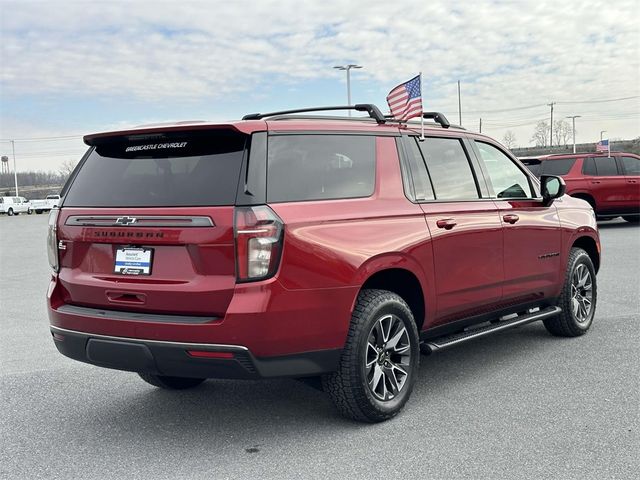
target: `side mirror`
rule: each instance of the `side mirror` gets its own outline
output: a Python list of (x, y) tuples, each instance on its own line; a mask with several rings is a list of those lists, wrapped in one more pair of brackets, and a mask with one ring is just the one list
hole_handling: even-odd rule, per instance
[(563, 179), (559, 176), (547, 175), (543, 175), (540, 177), (541, 185), (541, 192), (544, 206), (550, 206), (553, 202), (553, 200), (560, 197), (566, 193), (566, 185)]

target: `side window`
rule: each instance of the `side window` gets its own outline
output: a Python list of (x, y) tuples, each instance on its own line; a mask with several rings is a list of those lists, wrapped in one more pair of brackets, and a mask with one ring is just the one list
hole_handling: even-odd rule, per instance
[(411, 173), (411, 179), (413, 183), (416, 202), (435, 199), (431, 182), (425, 164), (423, 157), (419, 148), (415, 137), (406, 137), (403, 138), (406, 149), (407, 159)]
[(622, 156), (621, 160), (624, 166), (625, 174), (628, 175), (640, 175), (640, 159), (632, 157), (626, 157)]
[(459, 139), (430, 137), (418, 144), (426, 163), (433, 186), (435, 198), (441, 200), (460, 200), (479, 199), (479, 194), (475, 178), (465, 151)]
[(595, 176), (597, 175), (594, 158), (589, 157), (591, 158), (585, 158), (583, 161), (583, 165), (582, 172), (584, 175)]
[(527, 175), (507, 156), (497, 148), (489, 144), (476, 141), (475, 143), (480, 153), (481, 159), (484, 163), (488, 172), (495, 194), (497, 198), (530, 198), (533, 196)]
[(577, 158), (567, 158), (565, 159), (560, 159), (546, 160), (543, 164), (541, 171), (541, 174), (552, 175), (565, 175), (569, 173), (575, 162)]
[(616, 164), (615, 157), (593, 157), (597, 174), (599, 176), (617, 176), (619, 173)]
[(269, 202), (284, 202), (365, 197), (372, 195), (375, 184), (375, 136), (335, 135), (306, 135), (276, 135), (269, 137), (267, 161), (267, 198)]

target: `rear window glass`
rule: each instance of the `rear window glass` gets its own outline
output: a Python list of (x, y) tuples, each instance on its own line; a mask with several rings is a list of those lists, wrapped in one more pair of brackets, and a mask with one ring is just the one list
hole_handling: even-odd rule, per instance
[(541, 164), (540, 160), (534, 159), (520, 159), (523, 164), (535, 175), (539, 177), (541, 173), (541, 168), (542, 164)]
[(93, 207), (132, 207), (230, 205), (234, 204), (243, 155), (248, 137), (232, 131), (218, 131), (162, 134), (121, 137), (101, 143), (91, 151), (68, 189), (64, 206)]
[(457, 200), (478, 199), (479, 195), (475, 179), (466, 154), (459, 139), (441, 138), (428, 138), (419, 145), (425, 159), (428, 171), (432, 181), (436, 199), (443, 200)]
[(375, 136), (339, 135), (276, 135), (269, 138), (268, 147), (267, 182), (267, 197), (269, 202), (283, 202), (367, 197), (373, 193), (375, 182)]
[(417, 144), (417, 139), (413, 137), (410, 137), (405, 144), (408, 150), (407, 155), (411, 171), (416, 201), (432, 200), (435, 199), (430, 179), (428, 175), (424, 160)]
[(615, 157), (593, 157), (595, 164), (596, 171), (598, 176), (617, 176), (618, 172)]
[(626, 175), (640, 175), (640, 159), (632, 157), (622, 157), (621, 159), (624, 166), (625, 171)]
[(542, 167), (540, 173), (547, 175), (566, 175), (570, 171), (574, 164), (577, 158), (567, 158), (565, 159), (559, 159), (547, 160), (542, 163)]

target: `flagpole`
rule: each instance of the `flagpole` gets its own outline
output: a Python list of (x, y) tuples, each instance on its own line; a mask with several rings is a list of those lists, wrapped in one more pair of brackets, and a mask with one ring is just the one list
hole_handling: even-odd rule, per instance
[(424, 141), (425, 140), (424, 133), (424, 124), (423, 103), (423, 98), (422, 94), (423, 90), (422, 76), (422, 72), (420, 70), (419, 74), (420, 80), (421, 104), (421, 110), (420, 114), (421, 120), (421, 134), (420, 141)]
[(609, 138), (608, 140), (608, 158), (610, 158), (610, 146), (611, 142)]

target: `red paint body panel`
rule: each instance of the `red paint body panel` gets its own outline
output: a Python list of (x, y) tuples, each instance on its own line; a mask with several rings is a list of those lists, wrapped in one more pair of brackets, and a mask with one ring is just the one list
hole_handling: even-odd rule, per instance
[[(454, 318), (464, 316), (467, 312), (476, 310), (481, 306), (490, 309), (499, 303), (502, 297), (503, 268), (502, 263), (503, 248), (502, 237), (502, 228), (495, 204), (491, 200), (487, 201), (427, 203), (421, 205), (431, 234), (434, 264), (436, 300), (436, 318), (434, 324), (440, 324)], [(451, 219), (456, 223), (450, 230), (438, 227), (437, 222), (444, 219)]]

